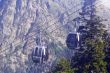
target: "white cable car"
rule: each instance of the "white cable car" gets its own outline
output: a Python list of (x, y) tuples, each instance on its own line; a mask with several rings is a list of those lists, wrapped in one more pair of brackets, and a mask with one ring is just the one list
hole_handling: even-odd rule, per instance
[(37, 47), (34, 49), (33, 50), (32, 55), (32, 59), (34, 63), (43, 63), (48, 60), (49, 54), (47, 45), (46, 47), (43, 41), (41, 41), (41, 32), (39, 35), (39, 39), (38, 37), (36, 40)]
[(38, 46), (33, 50), (32, 54), (32, 58), (33, 62), (38, 63), (43, 63), (43, 62), (48, 60), (49, 52), (48, 53), (48, 48), (44, 46)]

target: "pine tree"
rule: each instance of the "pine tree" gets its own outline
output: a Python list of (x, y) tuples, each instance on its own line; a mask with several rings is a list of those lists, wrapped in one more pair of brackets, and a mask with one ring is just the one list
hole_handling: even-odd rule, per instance
[(63, 58), (61, 59), (60, 60), (56, 66), (54, 67), (50, 73), (74, 73), (74, 71), (71, 67), (70, 65), (70, 61), (66, 59)]
[(105, 48), (106, 44), (107, 46), (105, 39), (104, 41), (104, 37), (107, 37), (103, 35), (106, 33), (107, 33), (107, 31), (105, 27), (105, 24), (102, 23), (104, 20), (98, 16), (93, 13), (91, 17), (90, 18), (90, 19), (85, 18), (87, 17), (81, 16), (81, 20), (83, 20), (85, 24), (86, 30), (88, 32), (87, 35), (81, 37), (86, 37), (82, 42), (84, 43), (81, 48), (81, 50), (82, 48), (84, 52), (82, 53), (77, 52), (75, 57), (73, 57), (72, 62), (72, 64), (73, 68), (77, 68), (78, 70), (77, 69), (76, 73), (107, 73), (107, 67), (106, 69), (107, 63), (108, 62), (104, 61), (104, 59), (106, 55), (105, 50), (104, 52)]

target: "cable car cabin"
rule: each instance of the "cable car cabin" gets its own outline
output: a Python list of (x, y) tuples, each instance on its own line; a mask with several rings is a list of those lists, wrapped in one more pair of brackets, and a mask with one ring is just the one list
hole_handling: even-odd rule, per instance
[(32, 58), (33, 62), (38, 63), (43, 63), (43, 62), (48, 60), (49, 53), (48, 52), (48, 48), (44, 46), (38, 46), (33, 50), (32, 54)]
[(69, 49), (78, 49), (81, 45), (84, 39), (88, 37), (88, 34), (87, 27), (83, 26), (79, 26), (79, 27), (76, 33), (69, 33), (66, 40), (66, 44)]
[(69, 35), (68, 35), (66, 40), (66, 44), (69, 49), (76, 49), (78, 46), (79, 41), (80, 37), (79, 39), (79, 33), (74, 34), (76, 33), (69, 33)]

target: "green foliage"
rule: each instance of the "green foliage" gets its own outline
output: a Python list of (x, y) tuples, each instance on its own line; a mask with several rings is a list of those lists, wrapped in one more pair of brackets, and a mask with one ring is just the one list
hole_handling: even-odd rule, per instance
[(54, 69), (53, 69), (52, 73), (75, 73), (72, 71), (75, 71), (71, 68), (70, 64), (71, 63), (67, 60), (63, 58), (58, 62), (58, 63)]
[(102, 19), (96, 15), (95, 15), (89, 20), (85, 20), (86, 24), (87, 30), (89, 33), (86, 35), (89, 37), (85, 38), (84, 42), (86, 43), (81, 47), (82, 49), (83, 47), (84, 51), (83, 53), (79, 53), (79, 52), (77, 53), (81, 55), (77, 56), (79, 59), (73, 60), (73, 62), (78, 62), (76, 64), (72, 63), (74, 64), (72, 65), (77, 65), (72, 68), (78, 68), (77, 72), (75, 73), (93, 73), (91, 72), (96, 73), (107, 73), (107, 67), (106, 69), (107, 64), (108, 63), (104, 61), (104, 59), (106, 55), (104, 49), (105, 51), (105, 46), (107, 45), (105, 39), (104, 41), (103, 36), (105, 37), (107, 36), (104, 36), (105, 31), (106, 33), (105, 26), (106, 25), (102, 24)]

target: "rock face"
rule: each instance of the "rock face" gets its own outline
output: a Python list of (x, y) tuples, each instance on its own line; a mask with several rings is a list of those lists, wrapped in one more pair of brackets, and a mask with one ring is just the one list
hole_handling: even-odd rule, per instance
[[(81, 12), (82, 2), (82, 0), (0, 0), (0, 73), (46, 73), (51, 67), (55, 62), (55, 60), (61, 57), (69, 57), (71, 52), (71, 51), (66, 48), (65, 41), (68, 32), (72, 31), (73, 28), (71, 20), (72, 20), (80, 15), (77, 13)], [(37, 47), (36, 46), (36, 39), (38, 38), (39, 34), (39, 30), (40, 30), (42, 34), (41, 35), (43, 40), (45, 41), (48, 46), (50, 52), (49, 59), (45, 64), (35, 64), (32, 62), (31, 55), (33, 48)]]

